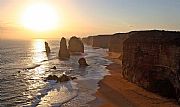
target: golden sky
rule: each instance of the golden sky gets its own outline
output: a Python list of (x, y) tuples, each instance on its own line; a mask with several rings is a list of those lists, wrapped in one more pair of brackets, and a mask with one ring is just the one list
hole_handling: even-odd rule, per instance
[(180, 8), (180, 1), (178, 0), (168, 1), (170, 0), (155, 0), (151, 1), (147, 0), (139, 0), (137, 1), (127, 0), (69, 0), (0, 0), (0, 39), (21, 39), (44, 38), (55, 38), (75, 36), (80, 36), (78, 37), (93, 35), (102, 34), (106, 34), (120, 32), (127, 32), (133, 30), (161, 29), (166, 30), (180, 30), (180, 16), (179, 12)]

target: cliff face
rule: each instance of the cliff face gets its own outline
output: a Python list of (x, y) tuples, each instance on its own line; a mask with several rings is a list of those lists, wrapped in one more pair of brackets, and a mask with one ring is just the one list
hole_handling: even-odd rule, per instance
[(84, 44), (92, 46), (93, 42), (93, 36), (87, 36), (89, 37), (82, 38), (82, 41)]
[(84, 39), (83, 41), (87, 43), (89, 45), (91, 45), (95, 47), (108, 47), (109, 51), (109, 52), (113, 52), (120, 53), (119, 59), (120, 58), (122, 58), (122, 67), (123, 69), (122, 74), (124, 78), (130, 81), (151, 91), (156, 92), (163, 96), (177, 98), (180, 102), (180, 32), (151, 30), (153, 31), (134, 31), (127, 33), (119, 33), (107, 36), (92, 36)]
[(163, 95), (170, 97), (179, 97), (179, 93), (180, 85), (179, 81), (180, 67), (180, 34), (179, 32), (157, 31), (141, 31), (137, 32), (131, 32), (129, 33), (129, 37), (128, 39), (124, 41), (123, 48), (123, 58), (122, 62), (123, 70), (123, 75), (126, 79), (152, 91), (159, 92)]
[(118, 33), (113, 35), (112, 35), (109, 41), (109, 52), (113, 52), (122, 53), (123, 51), (123, 42), (128, 38), (128, 34), (126, 33)]
[(94, 47), (108, 48), (109, 44), (109, 41), (111, 37), (111, 35), (97, 35), (99, 36), (94, 36), (92, 39), (93, 44), (91, 45)]
[(125, 41), (128, 37), (128, 34), (126, 33), (117, 33), (115, 34), (109, 35), (105, 35), (91, 36), (84, 38), (82, 38), (83, 43), (84, 43), (88, 45), (90, 45), (94, 47), (107, 48), (109, 49), (109, 52), (113, 52), (122, 53), (123, 49), (123, 45), (124, 39)]
[(94, 47), (107, 48), (109, 47), (109, 41), (112, 35), (100, 35), (96, 36), (90, 36), (86, 38), (84, 38), (82, 39), (85, 44), (90, 45)]

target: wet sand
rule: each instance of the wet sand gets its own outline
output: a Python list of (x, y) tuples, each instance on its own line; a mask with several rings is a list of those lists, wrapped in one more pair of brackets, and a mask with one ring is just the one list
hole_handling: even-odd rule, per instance
[(92, 103), (94, 105), (96, 101), (96, 105), (98, 105), (98, 107), (179, 107), (174, 99), (167, 99), (158, 95), (154, 93), (149, 92), (146, 90), (132, 83), (131, 83), (124, 79), (123, 78), (121, 74), (122, 69), (121, 66), (121, 61), (114, 57), (108, 57), (108, 59), (111, 58), (111, 59), (114, 63), (111, 64), (106, 67), (109, 71), (111, 75), (108, 75), (104, 77), (104, 79), (99, 82), (99, 85), (100, 87), (96, 93), (97, 100)]

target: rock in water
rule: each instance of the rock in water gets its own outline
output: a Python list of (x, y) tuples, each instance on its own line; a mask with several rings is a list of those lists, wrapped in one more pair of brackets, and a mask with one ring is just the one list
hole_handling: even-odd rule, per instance
[(45, 42), (45, 49), (47, 54), (50, 53), (50, 48), (47, 42)]
[(50, 69), (52, 69), (56, 70), (56, 66), (54, 66)]
[(64, 37), (62, 39), (61, 37), (60, 45), (59, 54), (58, 55), (60, 59), (69, 59), (70, 57), (69, 50), (67, 49), (66, 40)]
[(57, 82), (58, 78), (56, 75), (50, 75), (45, 79), (48, 80), (56, 80)]
[(86, 61), (85, 58), (80, 58), (78, 61), (80, 67), (84, 67), (89, 66)]
[(71, 80), (71, 77), (68, 76), (64, 74), (62, 76), (58, 78), (57, 82), (63, 82)]
[(60, 77), (59, 77), (55, 75), (49, 75), (45, 80), (45, 81), (50, 80), (55, 80), (57, 82), (64, 82), (76, 79), (78, 78), (74, 77), (68, 76), (64, 74)]
[(80, 39), (81, 38), (78, 38), (74, 36), (72, 37), (71, 37), (69, 41), (69, 45), (68, 48), (71, 53), (84, 53), (84, 45)]

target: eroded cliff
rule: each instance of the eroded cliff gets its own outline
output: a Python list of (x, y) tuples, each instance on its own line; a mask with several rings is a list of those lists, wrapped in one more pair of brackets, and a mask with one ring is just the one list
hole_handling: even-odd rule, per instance
[(91, 36), (87, 38), (84, 38), (83, 41), (89, 45), (96, 46), (94, 47), (108, 48), (110, 52), (114, 52), (119, 53), (121, 58), (120, 59), (122, 58), (122, 67), (123, 69), (122, 74), (125, 79), (149, 90), (161, 94), (159, 95), (165, 96), (169, 98), (176, 98), (179, 102), (180, 100), (180, 32), (170, 31), (149, 30), (151, 31), (134, 31), (127, 33), (119, 33), (107, 36)]
[(179, 81), (180, 55), (180, 32), (161, 31), (157, 31), (156, 30), (152, 31), (148, 31), (130, 32), (129, 34), (129, 38), (123, 42), (123, 57), (122, 61), (123, 71), (123, 76), (130, 81), (139, 85), (152, 91), (157, 92), (162, 95), (168, 97), (177, 97), (179, 100), (179, 93), (180, 85)]

